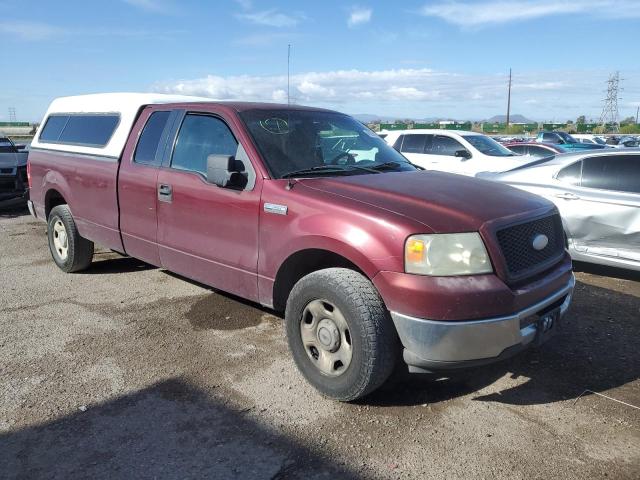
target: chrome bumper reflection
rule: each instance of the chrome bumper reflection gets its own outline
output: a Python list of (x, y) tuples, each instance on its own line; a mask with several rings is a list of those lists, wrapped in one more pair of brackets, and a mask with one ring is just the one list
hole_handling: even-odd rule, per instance
[(533, 323), (521, 327), (521, 321), (541, 311), (565, 297), (560, 307), (560, 315), (564, 316), (571, 302), (575, 281), (572, 274), (570, 281), (560, 290), (540, 302), (512, 315), (488, 319), (467, 321), (437, 321), (413, 317), (394, 312), (391, 315), (401, 341), (405, 348), (405, 360), (411, 365), (411, 359), (425, 360), (423, 363), (470, 362), (498, 357), (506, 350), (512, 347), (529, 345), (535, 338), (537, 333), (537, 324)]

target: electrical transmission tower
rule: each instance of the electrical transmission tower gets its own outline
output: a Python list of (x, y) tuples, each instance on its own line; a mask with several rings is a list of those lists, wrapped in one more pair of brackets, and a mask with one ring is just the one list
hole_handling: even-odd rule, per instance
[(619, 72), (615, 72), (614, 74), (611, 74), (607, 82), (607, 95), (604, 100), (604, 104), (599, 123), (605, 126), (609, 125), (617, 132), (619, 128), (619, 116), (618, 105), (620, 86), (620, 81)]
[(10, 107), (8, 108), (9, 118), (9, 122), (16, 122), (16, 111), (15, 107)]

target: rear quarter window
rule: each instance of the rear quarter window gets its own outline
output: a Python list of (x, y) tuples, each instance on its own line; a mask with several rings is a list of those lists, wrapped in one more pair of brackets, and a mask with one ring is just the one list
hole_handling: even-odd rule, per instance
[(134, 156), (134, 162), (149, 165), (160, 165), (162, 159), (158, 153), (160, 140), (165, 129), (170, 113), (169, 111), (156, 111), (151, 114), (144, 127), (139, 139)]
[(120, 120), (119, 114), (57, 114), (50, 115), (45, 124), (39, 137), (40, 142), (99, 147), (103, 147), (108, 143), (116, 128)]

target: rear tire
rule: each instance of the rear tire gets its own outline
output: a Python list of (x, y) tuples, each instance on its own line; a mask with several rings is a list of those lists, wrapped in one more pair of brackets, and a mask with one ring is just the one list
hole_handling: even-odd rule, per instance
[(361, 274), (352, 270), (340, 268), (330, 268), (311, 273), (297, 282), (288, 298), (285, 315), (286, 329), (289, 347), (297, 366), (309, 383), (325, 396), (340, 401), (352, 401), (367, 395), (382, 385), (392, 373), (399, 354), (400, 343), (388, 311), (373, 284)]
[(68, 273), (81, 271), (89, 267), (92, 261), (94, 250), (94, 243), (80, 236), (68, 205), (58, 205), (51, 210), (48, 220), (48, 239), (49, 247), (53, 260), (60, 269)]

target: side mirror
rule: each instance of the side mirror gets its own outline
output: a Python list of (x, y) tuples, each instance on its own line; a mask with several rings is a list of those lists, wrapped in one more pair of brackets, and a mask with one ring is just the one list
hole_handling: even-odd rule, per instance
[(459, 150), (455, 151), (454, 156), (460, 158), (467, 160), (471, 158), (471, 154), (469, 151), (462, 149), (464, 150)]
[(246, 183), (246, 177), (238, 168), (234, 156), (220, 155), (209, 155), (207, 158), (207, 182), (214, 184), (220, 187), (230, 187), (243, 188)]

